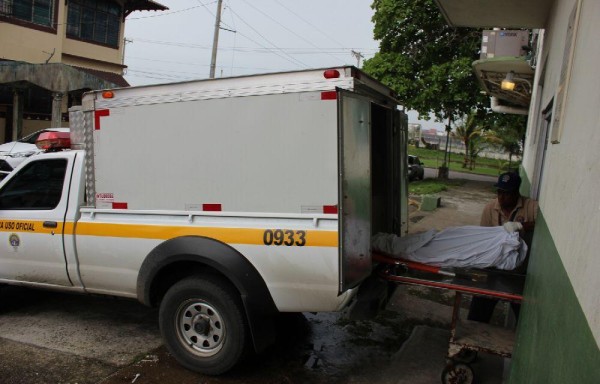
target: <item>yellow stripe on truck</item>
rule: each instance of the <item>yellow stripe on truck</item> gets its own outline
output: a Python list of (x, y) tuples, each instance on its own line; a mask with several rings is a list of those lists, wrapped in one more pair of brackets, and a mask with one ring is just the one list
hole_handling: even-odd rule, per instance
[[(322, 247), (338, 247), (338, 231), (321, 231), (311, 230), (301, 231), (281, 229), (232, 228), (212, 227), (174, 226), (94, 223), (79, 222), (76, 231), (77, 235), (128, 238), (159, 239), (165, 240), (182, 236), (202, 236), (215, 239), (225, 243), (238, 244), (265, 245), (265, 240), (272, 240), (272, 232), (280, 231), (284, 234), (280, 244), (276, 241), (266, 245), (288, 245)], [(269, 232), (269, 236), (265, 236), (265, 232)]]
[[(80, 222), (76, 224), (76, 235), (127, 238), (154, 239), (166, 240), (182, 236), (202, 236), (215, 239), (225, 243), (259, 245), (290, 246), (338, 247), (338, 231), (294, 230), (275, 228), (269, 229), (175, 226), (92, 223)], [(50, 234), (50, 233), (70, 235), (75, 234), (75, 224), (71, 222), (64, 223), (57, 223), (57, 228), (45, 228), (42, 221), (14, 220), (0, 220), (0, 232), (13, 232)]]
[(62, 223), (57, 223), (57, 228), (46, 228), (43, 226), (44, 222), (42, 221), (20, 220), (0, 220), (0, 232), (6, 232), (41, 233), (45, 233), (49, 234), (53, 232), (56, 233), (62, 233)]

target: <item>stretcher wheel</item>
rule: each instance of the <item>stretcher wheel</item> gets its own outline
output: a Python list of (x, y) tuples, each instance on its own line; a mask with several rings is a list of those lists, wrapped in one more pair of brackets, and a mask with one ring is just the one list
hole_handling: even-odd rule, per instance
[(474, 363), (478, 356), (478, 352), (476, 351), (471, 350), (467, 349), (462, 349), (458, 354), (452, 357), (452, 360), (458, 363), (462, 363), (469, 364)]
[(448, 364), (443, 371), (441, 376), (441, 380), (443, 384), (472, 384), (474, 379), (474, 373), (472, 369), (469, 365), (461, 363), (454, 364)]

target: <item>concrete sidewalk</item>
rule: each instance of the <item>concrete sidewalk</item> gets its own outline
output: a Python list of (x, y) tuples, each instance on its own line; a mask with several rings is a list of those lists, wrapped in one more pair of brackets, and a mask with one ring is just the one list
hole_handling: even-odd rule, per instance
[[(389, 384), (424, 384), (441, 383), (441, 376), (446, 363), (446, 355), (448, 351), (448, 343), (450, 332), (443, 329), (420, 325), (414, 329), (410, 337), (399, 351), (392, 357), (392, 361), (386, 375)], [(480, 353), (475, 362), (471, 364), (475, 374), (475, 382), (481, 384), (503, 384), (504, 358), (497, 356)]]
[[(386, 309), (403, 315), (407, 320), (416, 324), (409, 338), (392, 357), (388, 368), (382, 376), (381, 383), (392, 384), (430, 384), (441, 383), (441, 374), (446, 365), (446, 357), (448, 353), (452, 312), (453, 291), (416, 286), (399, 285)], [(505, 362), (511, 361), (498, 356), (479, 352), (477, 359), (471, 365), (475, 375), (475, 383), (482, 384), (502, 384), (507, 376), (508, 370), (504, 368)], [(466, 305), (461, 308), (461, 318), (465, 318), (468, 311)], [(506, 311), (506, 306), (498, 305), (496, 311)]]

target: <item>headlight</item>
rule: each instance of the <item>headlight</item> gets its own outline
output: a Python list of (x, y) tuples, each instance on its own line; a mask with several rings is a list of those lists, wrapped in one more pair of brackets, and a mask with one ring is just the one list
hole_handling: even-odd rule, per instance
[(36, 153), (36, 151), (28, 151), (26, 152), (21, 152), (10, 154), (9, 157), (15, 158), (19, 158), (28, 157)]

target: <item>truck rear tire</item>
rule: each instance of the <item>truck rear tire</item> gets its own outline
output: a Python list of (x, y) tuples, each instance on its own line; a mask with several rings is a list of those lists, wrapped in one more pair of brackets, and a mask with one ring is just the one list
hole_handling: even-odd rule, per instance
[(248, 330), (242, 304), (239, 295), (229, 284), (218, 278), (211, 276), (192, 276), (176, 283), (168, 290), (161, 303), (159, 313), (159, 323), (163, 339), (168, 349), (178, 362), (188, 369), (208, 375), (219, 375), (231, 369), (241, 360), (248, 346)]

